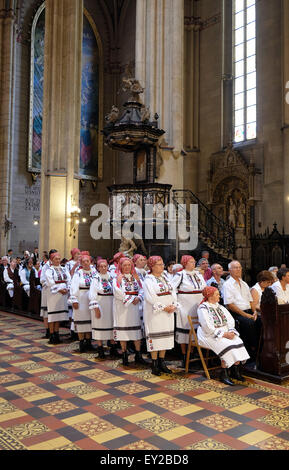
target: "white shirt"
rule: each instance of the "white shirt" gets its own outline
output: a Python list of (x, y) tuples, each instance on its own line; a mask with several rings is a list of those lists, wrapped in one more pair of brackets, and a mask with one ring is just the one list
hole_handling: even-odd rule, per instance
[(246, 282), (241, 279), (239, 279), (240, 284), (235, 280), (231, 277), (223, 284), (223, 297), (225, 305), (234, 304), (240, 309), (244, 311), (252, 308), (250, 304), (253, 300), (252, 296), (250, 292), (250, 289)]
[(279, 280), (278, 281), (274, 283), (271, 287), (272, 289), (275, 293), (277, 297), (278, 303), (279, 304), (284, 304), (289, 303), (289, 284), (286, 285), (286, 290), (284, 291), (281, 284)]

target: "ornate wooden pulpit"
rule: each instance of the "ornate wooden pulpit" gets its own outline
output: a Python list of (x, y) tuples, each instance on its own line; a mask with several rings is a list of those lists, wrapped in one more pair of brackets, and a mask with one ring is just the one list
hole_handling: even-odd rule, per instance
[(262, 333), (262, 337), (260, 350), (257, 362), (257, 368), (249, 374), (261, 379), (280, 384), (289, 379), (289, 304), (278, 305), (276, 296), (271, 288), (266, 288), (262, 296), (261, 303)]

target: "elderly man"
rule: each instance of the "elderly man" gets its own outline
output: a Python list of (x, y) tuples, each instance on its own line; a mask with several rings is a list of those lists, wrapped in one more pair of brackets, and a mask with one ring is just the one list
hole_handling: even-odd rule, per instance
[(242, 280), (242, 265), (237, 261), (232, 261), (228, 266), (230, 277), (223, 285), (223, 294), (224, 304), (238, 321), (240, 326), (240, 336), (243, 340), (252, 359), (255, 360), (259, 343), (261, 327), (261, 321), (256, 311), (252, 312), (253, 299), (251, 295), (249, 286)]

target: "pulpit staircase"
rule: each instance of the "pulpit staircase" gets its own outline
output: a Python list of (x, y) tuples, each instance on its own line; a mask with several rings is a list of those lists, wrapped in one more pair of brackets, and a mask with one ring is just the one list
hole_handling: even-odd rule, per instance
[(189, 229), (190, 223), (190, 204), (198, 204), (198, 245), (193, 254), (200, 259), (201, 252), (207, 250), (210, 254), (210, 262), (219, 263), (226, 269), (227, 265), (234, 257), (236, 247), (235, 242), (235, 231), (225, 222), (219, 218), (190, 190), (172, 190), (172, 200), (176, 207), (176, 211), (181, 211), (186, 218), (187, 222), (187, 229)]

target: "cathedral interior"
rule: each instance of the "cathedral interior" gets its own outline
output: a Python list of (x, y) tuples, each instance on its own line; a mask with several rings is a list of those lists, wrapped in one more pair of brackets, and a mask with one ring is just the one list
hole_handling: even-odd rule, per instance
[[(288, 76), (288, 2), (284, 0), (237, 1), (225, 0), (102, 0), (48, 1), (28, 0), (1, 0), (1, 105), (0, 246), (2, 255), (10, 248), (19, 255), (37, 245), (42, 251), (56, 245), (66, 258), (74, 246), (108, 258), (118, 249), (120, 239), (95, 239), (90, 228), (97, 217), (92, 208), (96, 204), (110, 205), (111, 197), (118, 195), (124, 202), (147, 201), (148, 192), (153, 203), (199, 204), (199, 247), (207, 248), (216, 259), (239, 259), (249, 276), (268, 266), (287, 262), (289, 225), (288, 214), (289, 188), (287, 183), (289, 106), (287, 98)], [(150, 141), (144, 133), (135, 146), (125, 144), (125, 131), (121, 145), (112, 145), (111, 136), (103, 131), (106, 126), (119, 123), (130, 96), (133, 78), (144, 89), (134, 97), (143, 105), (138, 114), (139, 125), (148, 122), (163, 132)], [(149, 254), (161, 249), (166, 259), (174, 258), (178, 249), (176, 241), (168, 240), (160, 247), (152, 242), (145, 246)], [(75, 209), (82, 212), (77, 220)]]

